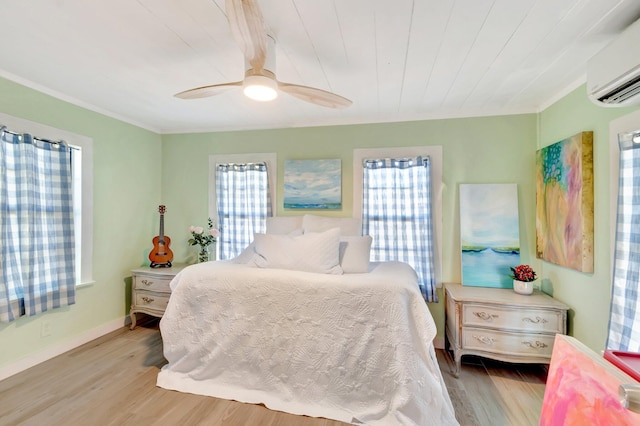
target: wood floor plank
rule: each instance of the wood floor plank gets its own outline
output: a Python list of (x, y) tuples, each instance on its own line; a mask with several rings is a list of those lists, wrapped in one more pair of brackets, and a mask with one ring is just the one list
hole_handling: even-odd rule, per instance
[[(523, 426), (529, 425), (534, 426), (538, 425), (545, 387), (544, 383), (533, 383), (524, 379), (523, 374), (519, 369), (511, 368), (505, 368), (505, 364), (496, 361), (488, 360), (484, 360), (483, 364), (497, 391), (505, 401), (511, 401), (505, 407), (505, 413), (508, 418), (516, 420)], [(507, 424), (513, 424), (513, 420), (512, 421)]]
[[(0, 382), (0, 426), (49, 426), (83, 424), (102, 425), (183, 425), (230, 426), (243, 425), (280, 426), (342, 426), (346, 424), (334, 420), (301, 416), (270, 410), (262, 405), (249, 404), (162, 389), (155, 385), (158, 372), (166, 362), (162, 354), (162, 340), (156, 323), (143, 327), (138, 326), (132, 332), (125, 327)], [(488, 426), (537, 424), (543, 396), (547, 371), (546, 367), (499, 363), (472, 356), (464, 358), (459, 378), (455, 378), (451, 372), (453, 365), (450, 356), (442, 350), (436, 350), (438, 361), (459, 422), (464, 426)]]

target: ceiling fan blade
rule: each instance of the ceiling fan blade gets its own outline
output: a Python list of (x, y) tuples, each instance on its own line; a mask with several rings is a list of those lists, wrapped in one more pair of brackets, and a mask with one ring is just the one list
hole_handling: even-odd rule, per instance
[(241, 80), (236, 82), (227, 83), (212, 85), (204, 86), (188, 90), (173, 95), (178, 98), (185, 99), (191, 99), (204, 98), (217, 95), (227, 90), (235, 87), (242, 86), (243, 82)]
[(267, 44), (263, 18), (256, 0), (226, 0), (226, 11), (231, 30), (236, 41), (239, 45), (247, 61), (253, 69), (258, 71), (262, 69), (265, 63)]
[(352, 104), (352, 101), (336, 94), (319, 89), (306, 86), (280, 82), (278, 82), (278, 88), (283, 91), (295, 97), (308, 102), (325, 107), (340, 109), (346, 108)]

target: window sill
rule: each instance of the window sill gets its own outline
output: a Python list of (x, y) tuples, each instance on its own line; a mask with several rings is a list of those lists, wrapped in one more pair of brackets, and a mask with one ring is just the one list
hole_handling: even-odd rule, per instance
[(96, 283), (95, 282), (94, 280), (88, 280), (90, 281), (85, 281), (80, 283), (76, 285), (76, 289), (80, 288), (89, 287)]

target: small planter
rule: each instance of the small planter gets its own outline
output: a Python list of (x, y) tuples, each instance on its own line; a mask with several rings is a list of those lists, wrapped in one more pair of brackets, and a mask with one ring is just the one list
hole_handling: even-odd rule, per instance
[(513, 279), (513, 289), (516, 293), (524, 295), (531, 295), (533, 292), (533, 281), (526, 282)]

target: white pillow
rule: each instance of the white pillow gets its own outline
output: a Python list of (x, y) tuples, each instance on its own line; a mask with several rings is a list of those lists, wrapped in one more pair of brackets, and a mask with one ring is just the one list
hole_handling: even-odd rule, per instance
[(367, 235), (368, 236), (349, 236), (341, 237), (340, 242), (340, 263), (344, 273), (367, 273), (369, 270), (370, 252), (372, 241), (372, 237)]
[(302, 216), (282, 216), (280, 217), (268, 217), (266, 220), (266, 234), (288, 234), (295, 230), (302, 229)]
[(253, 242), (243, 250), (239, 255), (234, 258), (233, 259), (233, 263), (243, 264), (247, 264), (248, 263), (252, 260), (255, 253), (255, 242)]
[(340, 231), (338, 227), (322, 233), (310, 233), (297, 236), (270, 234), (255, 234), (254, 238), (255, 246), (255, 253), (251, 263), (260, 268), (276, 268), (328, 274), (343, 274), (339, 259)]
[(329, 229), (336, 228), (336, 227), (340, 228), (340, 235), (345, 236), (361, 236), (361, 220), (353, 218), (338, 218), (313, 215), (307, 214), (303, 216), (302, 222), (302, 226), (304, 233), (313, 232), (323, 232)]
[[(233, 263), (242, 264), (246, 264), (251, 262), (255, 253), (255, 241), (252, 241), (249, 246), (248, 246), (237, 256), (233, 259)], [(292, 236), (298, 236), (303, 234), (302, 228), (299, 228), (285, 235)]]

